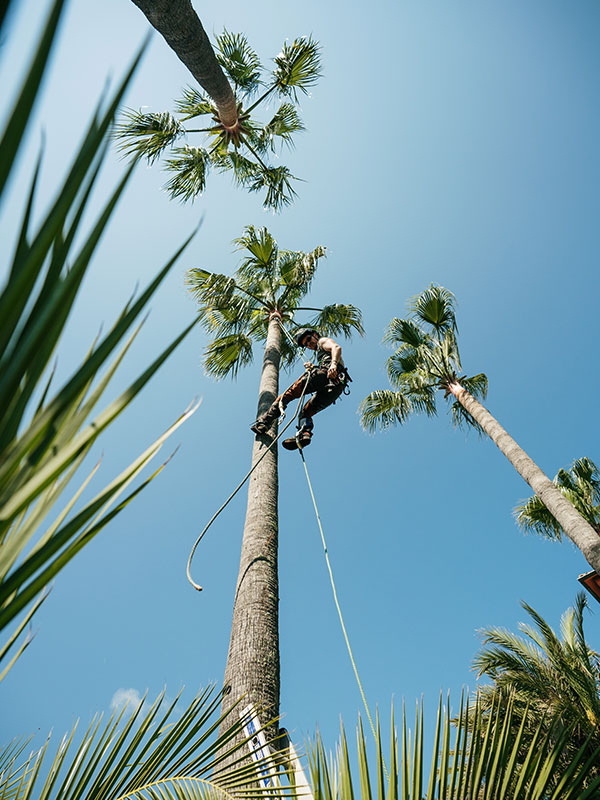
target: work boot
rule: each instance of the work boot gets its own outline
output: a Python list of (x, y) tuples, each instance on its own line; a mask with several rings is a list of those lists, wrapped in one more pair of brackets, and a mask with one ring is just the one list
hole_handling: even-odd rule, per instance
[(260, 415), (254, 423), (249, 428), (257, 435), (263, 435), (267, 433), (272, 424), (275, 419), (278, 419), (281, 413), (279, 402), (275, 401), (269, 408), (267, 411)]
[(298, 432), (296, 437), (289, 438), (282, 441), (282, 446), (286, 449), (292, 451), (298, 449), (303, 449), (310, 444), (312, 437), (312, 432), (307, 430)]

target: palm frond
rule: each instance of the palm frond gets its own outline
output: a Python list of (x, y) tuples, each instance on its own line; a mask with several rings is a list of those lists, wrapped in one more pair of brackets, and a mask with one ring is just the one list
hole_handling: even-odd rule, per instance
[(429, 345), (431, 337), (413, 321), (408, 319), (404, 319), (394, 318), (390, 323), (384, 337), (383, 343), (397, 345), (401, 347), (407, 346), (413, 348)]
[(364, 335), (364, 329), (362, 323), (362, 312), (356, 307), (349, 304), (334, 304), (324, 306), (318, 314), (317, 314), (309, 321), (308, 326), (316, 329), (324, 336), (337, 336), (342, 335), (346, 337), (351, 337), (352, 333), (357, 332), (360, 336)]
[(150, 164), (154, 163), (166, 148), (172, 146), (176, 140), (185, 134), (185, 130), (179, 121), (174, 118), (169, 112), (157, 113), (145, 113), (131, 109), (127, 109), (122, 112), (122, 117), (115, 127), (114, 137), (118, 144), (118, 148), (125, 156), (133, 158), (145, 157)]
[(275, 239), (266, 227), (258, 228), (252, 225), (246, 226), (242, 235), (234, 240), (237, 249), (246, 249), (251, 254), (242, 263), (242, 269), (258, 268), (260, 270), (267, 270), (270, 274), (274, 274), (274, 269), (278, 256), (278, 246)]
[(361, 417), (361, 424), (364, 429), (373, 433), (378, 427), (383, 430), (393, 425), (404, 423), (413, 411), (413, 407), (410, 399), (405, 393), (386, 390), (377, 390), (369, 394), (361, 403), (359, 407), (359, 413)]
[(188, 86), (183, 90), (181, 98), (176, 101), (176, 112), (181, 115), (183, 120), (190, 119), (199, 116), (211, 114), (215, 114), (216, 110), (210, 99), (202, 95), (197, 89)]
[(276, 67), (273, 73), (273, 77), (278, 90), (281, 95), (292, 95), (297, 100), (297, 89), (307, 94), (310, 88), (315, 85), (321, 75), (320, 52), (320, 45), (311, 37), (300, 37), (291, 44), (285, 43), (280, 53), (274, 59)]
[(517, 506), (513, 512), (516, 520), (519, 526), (524, 532), (533, 533), (552, 540), (561, 541), (563, 532), (561, 526), (538, 496), (534, 495)]
[(184, 201), (193, 200), (204, 191), (210, 164), (210, 154), (203, 148), (186, 145), (174, 150), (174, 158), (167, 160), (165, 168), (174, 173), (165, 186), (172, 199), (180, 199)]
[(206, 373), (220, 379), (229, 376), (235, 377), (241, 368), (251, 363), (253, 359), (252, 341), (248, 336), (242, 333), (234, 333), (212, 340), (206, 349), (204, 362)]
[(281, 297), (281, 302), (283, 306), (289, 305), (286, 301), (291, 295), (291, 290), (296, 288), (298, 298), (304, 296), (309, 290), (316, 273), (319, 260), (326, 257), (326, 247), (319, 246), (309, 252), (282, 251), (278, 263), (279, 281), (286, 287)]
[(258, 133), (258, 144), (262, 151), (269, 149), (275, 153), (277, 140), (291, 148), (294, 145), (293, 134), (306, 130), (294, 105), (288, 102), (283, 102), (273, 117)]
[[(275, 782), (279, 773), (274, 756), (261, 757), (256, 763), (248, 759), (248, 738), (244, 732), (237, 702), (225, 716), (218, 711), (222, 696), (210, 689), (201, 691), (187, 707), (180, 709), (181, 694), (171, 704), (166, 703), (164, 692), (148, 706), (144, 698), (137, 706), (116, 712), (104, 723), (99, 716), (94, 719), (79, 742), (72, 733), (64, 737), (51, 760), (49, 743), (23, 760), (21, 746), (10, 751), (0, 778), (0, 795), (8, 800), (25, 800), (34, 795), (48, 800), (91, 800), (95, 798), (142, 800), (213, 800), (237, 797), (241, 800), (250, 800), (256, 796), (255, 786), (259, 777)], [(233, 758), (233, 768), (227, 771), (221, 769), (224, 756)], [(277, 796), (291, 796), (291, 788), (278, 786)], [(226, 733), (214, 734), (221, 724)]]
[(222, 34), (216, 37), (216, 53), (218, 61), (236, 88), (240, 89), (243, 94), (250, 95), (260, 86), (261, 65), (258, 56), (250, 46), (245, 36), (240, 33), (231, 33), (225, 30)]
[(250, 191), (257, 192), (265, 188), (267, 189), (263, 203), (263, 207), (278, 212), (284, 207), (291, 204), (296, 196), (296, 193), (292, 185), (291, 181), (297, 179), (286, 166), (281, 166), (277, 167), (264, 167), (256, 171), (254, 180), (246, 185)]
[(410, 314), (420, 322), (431, 325), (437, 333), (441, 334), (448, 330), (457, 331), (455, 312), (455, 298), (453, 293), (443, 287), (431, 284), (429, 288), (409, 301), (408, 307)]

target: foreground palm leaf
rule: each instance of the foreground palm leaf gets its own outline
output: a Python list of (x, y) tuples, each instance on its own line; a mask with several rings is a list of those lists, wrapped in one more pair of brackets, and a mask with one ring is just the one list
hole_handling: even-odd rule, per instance
[[(474, 660), (473, 666), (479, 677), (484, 676), (492, 680), (494, 685), (481, 688), (480, 697), (482, 708), (487, 711), (494, 703), (498, 704), (500, 714), (510, 697), (515, 725), (525, 720), (524, 738), (529, 739), (540, 725), (548, 736), (551, 728), (571, 731), (560, 759), (564, 770), (580, 749), (590, 759), (600, 746), (600, 656), (586, 643), (583, 626), (583, 614), (587, 604), (584, 593), (579, 593), (574, 608), (568, 609), (562, 617), (560, 637), (538, 613), (526, 603), (522, 604), (534, 623), (519, 625), (521, 637), (505, 629), (490, 627), (481, 631), (485, 645)], [(594, 763), (588, 777), (600, 777), (599, 763)]]
[[(307, 311), (301, 304), (311, 285), (325, 249), (320, 246), (309, 252), (282, 250), (266, 228), (258, 229), (250, 225), (236, 242), (244, 255), (240, 266), (232, 277), (197, 269), (189, 270), (188, 281), (190, 290), (197, 300), (200, 318), (211, 339), (205, 358), (206, 371), (217, 378), (236, 375), (238, 369), (252, 362), (254, 346), (258, 344), (264, 350), (258, 404), (259, 415), (268, 408), (278, 394), (280, 365), (292, 365), (296, 357), (296, 349), (282, 333), (284, 328), (292, 332), (306, 325), (313, 327), (319, 324), (321, 334), (363, 332), (360, 311), (353, 306), (332, 305), (322, 309), (310, 309), (312, 317), (299, 323), (296, 316)], [(245, 696), (272, 719), (279, 714), (278, 549), (278, 482), (277, 449), (272, 447), (265, 456), (265, 436), (254, 442), (252, 465), (263, 459), (253, 473), (250, 485), (238, 581), (235, 596), (230, 644), (224, 682), (232, 692), (223, 699), (226, 708), (231, 698)]]
[(468, 378), (462, 372), (457, 340), (457, 330), (453, 295), (442, 287), (433, 285), (411, 301), (409, 318), (392, 319), (384, 340), (397, 348), (386, 364), (392, 389), (372, 392), (361, 404), (362, 424), (368, 431), (404, 423), (413, 412), (421, 412), (433, 417), (437, 412), (436, 394), (440, 389), (446, 398), (451, 397), (451, 414), (456, 425), (468, 425), (489, 436), (518, 472), (527, 482), (596, 572), (600, 572), (600, 537), (562, 492), (549, 479), (480, 402), (487, 394), (487, 377), (482, 373)]
[(582, 750), (576, 751), (566, 768), (560, 758), (567, 750), (571, 730), (552, 725), (533, 729), (533, 736), (525, 740), (523, 726), (514, 725), (512, 701), (500, 710), (497, 701), (485, 712), (478, 701), (472, 706), (462, 700), (457, 720), (451, 720), (449, 703), (444, 709), (440, 698), (429, 777), (424, 770), (424, 733), (422, 705), (418, 707), (413, 735), (408, 732), (404, 714), (400, 750), (392, 716), (391, 752), (388, 771), (384, 760), (381, 736), (378, 736), (376, 762), (369, 765), (363, 729), (360, 723), (357, 732), (358, 754), (358, 780), (355, 784), (351, 769), (346, 736), (343, 728), (335, 759), (328, 758), (320, 738), (311, 749), (311, 769), (315, 800), (349, 800), (353, 798), (387, 800), (543, 800), (585, 800), (599, 797), (600, 777), (589, 777), (592, 766), (600, 754), (598, 747), (590, 757)]
[[(292, 202), (295, 194), (292, 184), (294, 177), (286, 166), (272, 164), (269, 158), (284, 146), (292, 147), (295, 134), (305, 129), (298, 114), (298, 92), (307, 93), (320, 77), (319, 45), (311, 38), (303, 37), (285, 45), (275, 60), (276, 68), (266, 76), (257, 56), (243, 35), (225, 32), (216, 39), (216, 57), (188, 0), (178, 0), (173, 6), (154, 0), (134, 0), (176, 51), (182, 40), (181, 30), (189, 30), (189, 25), (199, 26), (206, 41), (187, 36), (191, 50), (208, 48), (212, 58), (211, 67), (192, 71), (209, 94), (205, 97), (194, 88), (186, 88), (176, 105), (177, 118), (168, 113), (145, 113), (133, 110), (125, 110), (115, 135), (123, 153), (132, 158), (145, 157), (150, 164), (166, 153), (165, 167), (172, 174), (165, 186), (173, 199), (193, 200), (204, 191), (209, 171), (231, 172), (236, 184), (253, 192), (264, 191), (264, 206), (276, 210)], [(278, 96), (282, 102), (268, 121), (258, 122), (253, 111), (271, 95)], [(220, 74), (231, 95), (223, 106), (215, 98), (222, 95), (206, 83), (207, 72)], [(188, 144), (189, 134), (201, 134), (202, 146)], [(184, 126), (184, 121), (199, 119), (199, 127)], [(253, 97), (261, 86), (263, 90), (258, 100)], [(157, 6), (164, 6), (158, 22)], [(165, 25), (173, 31), (167, 39)], [(183, 23), (191, 14), (196, 19)], [(235, 89), (233, 93), (223, 71)]]
[[(248, 745), (236, 705), (228, 715), (227, 735), (217, 736), (215, 732), (224, 720), (217, 711), (222, 697), (211, 690), (203, 690), (187, 708), (179, 709), (180, 696), (170, 703), (166, 701), (164, 691), (151, 705), (144, 700), (135, 707), (116, 712), (104, 723), (101, 716), (95, 718), (82, 736), (78, 738), (75, 729), (62, 739), (53, 758), (50, 754), (51, 739), (38, 751), (23, 758), (24, 745), (13, 744), (0, 753), (0, 796), (12, 800), (25, 800), (32, 796), (45, 800), (192, 800), (256, 797), (258, 776), (271, 778), (275, 784), (269, 796), (284, 798), (292, 793), (290, 787), (282, 787), (279, 780), (280, 773), (272, 755), (250, 764), (245, 757)], [(227, 753), (235, 766), (225, 772), (223, 768), (223, 753)], [(233, 744), (239, 735), (242, 741)]]
[[(134, 490), (128, 490), (132, 482), (158, 452), (163, 442), (192, 412), (186, 412), (134, 462), (77, 512), (73, 510), (89, 479), (85, 481), (52, 523), (47, 518), (102, 431), (123, 412), (195, 323), (188, 326), (120, 396), (92, 418), (103, 392), (140, 328), (129, 333), (183, 248), (176, 254), (138, 298), (130, 301), (108, 334), (94, 342), (88, 354), (66, 383), (51, 395), (48, 368), (100, 238), (127, 183), (131, 169), (119, 183), (87, 235), (75, 249), (74, 241), (82, 236), (79, 227), (106, 151), (106, 135), (141, 53), (105, 110), (98, 108), (66, 178), (47, 214), (34, 230), (31, 223), (35, 191), (41, 163), (38, 159), (6, 284), (0, 294), (0, 630), (26, 612), (0, 650), (0, 662), (11, 657), (0, 673), (0, 681), (31, 640), (25, 629), (44, 597), (43, 591), (59, 570), (147, 485), (161, 468)], [(35, 101), (63, 4), (58, 0), (52, 8), (37, 53), (0, 143), (0, 193), (4, 190)]]

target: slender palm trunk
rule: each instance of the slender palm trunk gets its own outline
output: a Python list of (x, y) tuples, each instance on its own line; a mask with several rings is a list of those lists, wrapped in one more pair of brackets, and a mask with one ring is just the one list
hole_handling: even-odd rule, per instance
[(600, 537), (584, 518), (580, 515), (554, 484), (512, 438), (490, 413), (457, 381), (448, 385), (448, 389), (465, 409), (479, 424), (519, 473), (531, 487), (559, 523), (566, 534), (580, 550), (593, 569), (600, 574)]
[(217, 108), (220, 121), (226, 128), (234, 128), (238, 122), (236, 101), (231, 87), (216, 58), (215, 54), (201, 22), (191, 4), (190, 0), (132, 0), (146, 16), (152, 26), (160, 33), (171, 48), (213, 100)]
[[(242, 706), (253, 703), (259, 711), (262, 723), (272, 720), (279, 715), (280, 671), (278, 609), (278, 486), (277, 447), (273, 447), (250, 477), (246, 518), (243, 536), (239, 571), (234, 602), (230, 643), (223, 686), (231, 691), (223, 699), (223, 712), (244, 695)], [(277, 319), (271, 318), (269, 325), (259, 392), (258, 414), (266, 411), (278, 394), (281, 330)], [(252, 461), (253, 465), (262, 456), (277, 428), (275, 422), (268, 437), (262, 437), (254, 443)]]

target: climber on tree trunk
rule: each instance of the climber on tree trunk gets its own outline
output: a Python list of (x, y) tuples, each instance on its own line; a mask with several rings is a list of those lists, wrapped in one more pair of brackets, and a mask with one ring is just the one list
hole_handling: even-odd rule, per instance
[(299, 347), (308, 348), (317, 352), (317, 366), (305, 362), (306, 372), (275, 400), (268, 410), (264, 413), (250, 426), (252, 431), (258, 435), (266, 434), (274, 421), (284, 414), (286, 406), (293, 400), (305, 395), (312, 394), (300, 412), (297, 426), (298, 430), (297, 436), (282, 441), (284, 449), (293, 450), (307, 446), (312, 439), (313, 424), (312, 417), (335, 402), (345, 390), (351, 379), (343, 363), (341, 346), (329, 337), (320, 337), (316, 330), (304, 328), (296, 332), (295, 339)]

